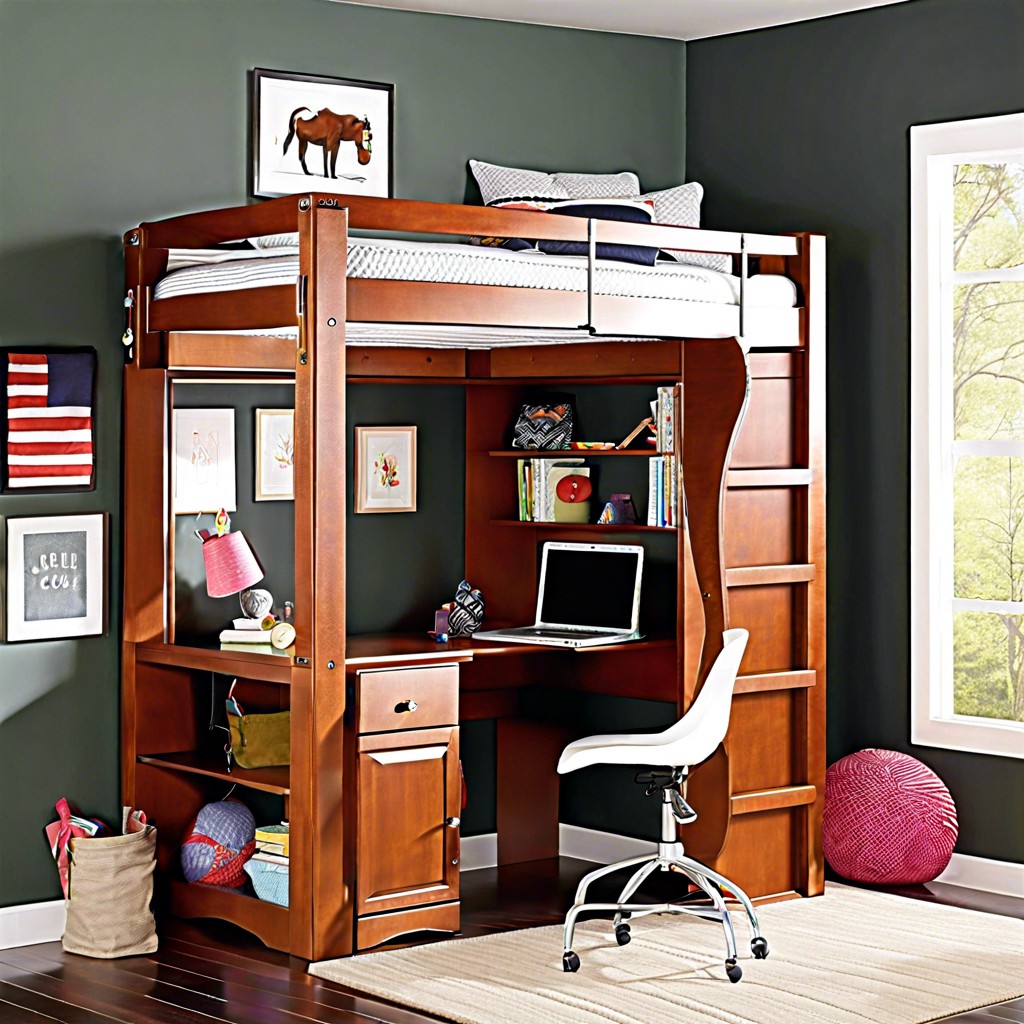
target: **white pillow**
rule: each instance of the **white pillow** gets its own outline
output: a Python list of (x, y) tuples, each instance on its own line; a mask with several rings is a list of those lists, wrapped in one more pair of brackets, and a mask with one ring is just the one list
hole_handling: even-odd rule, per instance
[(491, 164), (471, 159), (469, 165), (480, 189), (484, 205), (504, 205), (518, 201), (547, 202), (574, 199), (590, 199), (635, 197), (640, 189), (638, 176), (631, 172), (600, 174), (573, 172), (550, 173)]
[[(696, 181), (667, 189), (638, 196), (642, 200), (649, 200), (654, 202), (654, 223), (696, 228), (700, 226), (700, 206), (703, 195), (703, 187)], [(732, 260), (728, 254), (704, 253), (666, 249), (666, 253), (678, 262), (727, 273), (732, 271)]]
[(564, 187), (556, 183), (553, 175), (543, 172), (494, 165), (471, 159), (469, 165), (480, 189), (484, 204), (488, 206), (519, 200), (553, 201), (573, 198)]
[(258, 236), (253, 236), (246, 239), (255, 249), (269, 249), (295, 247), (299, 246), (299, 237), (298, 233), (286, 233), (282, 234), (273, 234)]
[(630, 197), (637, 196), (641, 187), (637, 175), (631, 172), (622, 172), (611, 174), (597, 174), (566, 172), (556, 172), (553, 176), (555, 182), (565, 188), (572, 199), (592, 199)]

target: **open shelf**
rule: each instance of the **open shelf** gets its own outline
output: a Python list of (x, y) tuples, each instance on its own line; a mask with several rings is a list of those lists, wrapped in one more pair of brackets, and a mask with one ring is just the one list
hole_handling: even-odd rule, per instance
[(676, 527), (660, 527), (637, 523), (633, 524), (620, 524), (580, 523), (503, 519), (493, 519), (489, 521), (491, 525), (502, 526), (542, 528), (575, 531), (580, 530), (589, 531), (620, 532), (648, 531), (661, 532), (676, 532)]
[(141, 662), (211, 671), (226, 675), (240, 676), (251, 679), (286, 684), (290, 684), (293, 659), (290, 651), (277, 651), (272, 648), (268, 651), (223, 650), (213, 639), (210, 646), (168, 644), (154, 641), (136, 645), (136, 657)]
[(518, 450), (492, 450), (487, 452), (488, 456), (503, 458), (509, 457), (516, 458), (598, 458), (614, 456), (624, 456), (650, 458), (668, 454), (672, 454), (652, 449), (621, 450), (615, 449), (568, 449), (546, 450), (522, 449)]
[(218, 779), (228, 784), (233, 783), (275, 794), (288, 795), (290, 791), (289, 766), (278, 766), (250, 769), (245, 769), (234, 764), (229, 773), (225, 755), (198, 751), (177, 752), (143, 755), (138, 755), (138, 762)]
[(187, 918), (206, 917), (222, 919), (237, 925), (254, 934), (272, 948), (287, 949), (289, 938), (289, 909), (242, 892), (175, 879), (169, 883), (169, 909), (173, 915)]

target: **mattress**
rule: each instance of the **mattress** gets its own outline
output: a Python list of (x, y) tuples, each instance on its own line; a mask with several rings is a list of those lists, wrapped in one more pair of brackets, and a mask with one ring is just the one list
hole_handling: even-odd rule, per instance
[[(350, 238), (347, 263), (348, 277), (530, 288), (585, 293), (588, 287), (587, 258), (580, 256), (547, 256), (534, 251), (520, 252), (468, 244), (428, 242), (366, 237)], [(293, 284), (299, 272), (298, 248), (290, 246), (249, 250), (171, 250), (168, 274), (156, 285), (155, 298)], [(725, 305), (739, 304), (740, 281), (738, 277), (672, 261), (651, 267), (615, 261), (595, 261), (594, 290), (596, 294), (646, 299), (669, 299)], [(755, 275), (746, 280), (745, 305), (779, 309), (795, 307), (798, 295), (792, 281), (780, 275)]]

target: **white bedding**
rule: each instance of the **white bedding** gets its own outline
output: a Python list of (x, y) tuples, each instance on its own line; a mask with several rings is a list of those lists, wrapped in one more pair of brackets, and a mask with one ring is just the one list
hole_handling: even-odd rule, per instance
[[(552, 256), (465, 244), (436, 243), (384, 238), (350, 238), (347, 267), (348, 277), (520, 287), (577, 292), (587, 291), (587, 259), (581, 256)], [(155, 299), (181, 295), (293, 284), (298, 274), (298, 249), (290, 247), (250, 250), (171, 250), (168, 273), (156, 286)], [(674, 262), (649, 266), (600, 260), (595, 263), (594, 289), (597, 294), (735, 305), (739, 302), (739, 277)], [(754, 275), (747, 280), (745, 299), (748, 306), (782, 309), (795, 307), (797, 299), (794, 283), (780, 275)]]

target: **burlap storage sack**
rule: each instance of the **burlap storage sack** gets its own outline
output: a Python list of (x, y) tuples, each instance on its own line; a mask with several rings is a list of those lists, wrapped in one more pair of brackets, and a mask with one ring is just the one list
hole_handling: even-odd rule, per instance
[(157, 836), (155, 827), (147, 826), (140, 831), (124, 835), (100, 838), (74, 838), (70, 844), (70, 896), (66, 903), (67, 919), (62, 941), (64, 951), (100, 958), (111, 958), (156, 952), (158, 945), (154, 917), (150, 907), (153, 894), (153, 877)]

